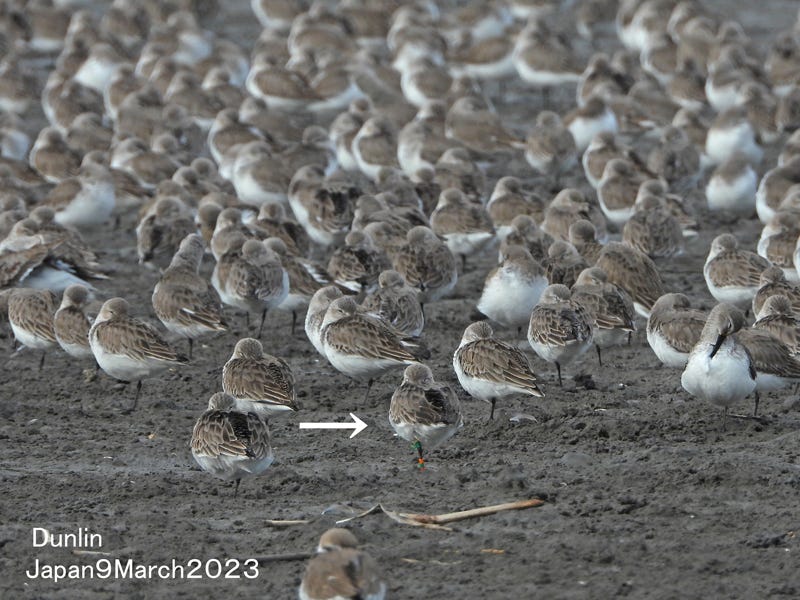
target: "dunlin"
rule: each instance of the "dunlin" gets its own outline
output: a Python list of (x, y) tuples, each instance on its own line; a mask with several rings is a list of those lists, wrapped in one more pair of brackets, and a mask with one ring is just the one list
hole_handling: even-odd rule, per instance
[(359, 169), (368, 178), (377, 181), (380, 169), (385, 167), (396, 168), (400, 167), (397, 157), (397, 132), (389, 119), (383, 116), (376, 116), (368, 119), (361, 128), (352, 143), (352, 152)]
[(769, 261), (752, 252), (739, 249), (738, 239), (731, 234), (723, 234), (716, 237), (712, 242), (703, 270), (705, 279), (710, 292), (718, 302), (723, 302), (735, 306), (741, 310), (748, 310), (758, 289), (761, 273), (772, 265)]
[(796, 357), (800, 354), (800, 320), (797, 316), (792, 302), (788, 297), (778, 293), (767, 298), (753, 326), (754, 329), (766, 331), (783, 342), (788, 348), (792, 355)]
[(734, 153), (715, 168), (705, 189), (708, 207), (712, 211), (725, 211), (741, 217), (750, 217), (756, 208), (756, 188), (758, 180), (757, 175), (746, 156), (741, 153)]
[(754, 130), (747, 117), (744, 107), (735, 107), (719, 114), (714, 121), (708, 131), (705, 149), (706, 154), (715, 165), (721, 163), (729, 158), (736, 152), (742, 152), (752, 164), (759, 164), (763, 155), (763, 151), (756, 141)]
[(425, 451), (429, 451), (451, 438), (463, 425), (460, 403), (455, 392), (448, 384), (435, 381), (431, 369), (421, 364), (407, 366), (403, 375), (403, 380), (392, 395), (389, 411), (389, 422), (399, 437), (411, 443), (418, 454), (417, 465), (421, 470), (425, 468)]
[(575, 109), (564, 118), (564, 123), (574, 138), (577, 149), (580, 153), (587, 149), (595, 136), (601, 133), (615, 134), (619, 128), (618, 122), (614, 113), (602, 99), (596, 96), (590, 96), (584, 105)]
[(137, 250), (140, 263), (151, 263), (159, 267), (166, 267), (179, 246), (182, 239), (191, 234), (195, 233), (196, 229), (188, 207), (178, 198), (169, 196), (158, 200), (147, 212), (140, 221), (136, 228), (137, 238)]
[(658, 298), (664, 294), (663, 283), (655, 264), (646, 254), (626, 244), (617, 242), (611, 242), (604, 246), (596, 263), (608, 276), (608, 280), (623, 289), (631, 296), (637, 313), (647, 318), (652, 307)]
[(568, 287), (573, 285), (582, 271), (590, 266), (573, 245), (568, 242), (561, 240), (556, 240), (548, 249), (547, 257), (542, 260), (542, 265), (544, 268), (547, 279), (550, 284), (562, 284)]
[(321, 536), (317, 551), (320, 553), (308, 562), (299, 590), (299, 600), (342, 600), (346, 599), (385, 600), (387, 585), (374, 559), (368, 554), (357, 549), (358, 542), (353, 534), (346, 530), (335, 528), (327, 531)]
[(25, 347), (35, 351), (42, 351), (38, 369), (42, 369), (47, 351), (58, 344), (53, 325), (53, 317), (56, 311), (56, 298), (52, 292), (45, 290), (36, 290), (28, 288), (18, 288), (12, 292), (8, 299), (8, 319), (16, 341)]
[(101, 225), (109, 219), (115, 206), (115, 195), (114, 182), (111, 174), (106, 167), (93, 164), (86, 164), (80, 167), (80, 174), (75, 177), (65, 178), (54, 187), (44, 199), (44, 203), (52, 208), (55, 212), (55, 221), (63, 225), (81, 228)]
[(222, 378), (223, 391), (235, 398), (237, 409), (244, 411), (267, 415), (274, 413), (297, 410), (294, 376), (288, 364), (283, 359), (264, 353), (261, 342), (251, 338), (244, 338), (237, 342), (231, 357), (223, 367)]
[(389, 259), (383, 251), (375, 246), (369, 234), (362, 231), (351, 231), (345, 238), (345, 245), (335, 250), (331, 256), (327, 268), (328, 272), (335, 282), (357, 293), (364, 291), (372, 291), (377, 284), (380, 273), (390, 267)]
[(258, 414), (242, 411), (237, 408), (235, 399), (228, 394), (217, 392), (209, 399), (208, 408), (198, 419), (193, 430), (191, 442), (191, 450), (193, 456), (202, 469), (221, 479), (236, 481), (234, 495), (236, 497), (241, 479), (262, 474), (272, 463), (274, 458), (270, 442), (270, 433), (266, 420)]
[(532, 312), (548, 282), (544, 269), (523, 246), (508, 246), (502, 253), (502, 262), (487, 275), (477, 307), (480, 312), (501, 325), (521, 329), (528, 321)]
[(643, 182), (649, 179), (648, 175), (637, 168), (635, 164), (624, 158), (615, 158), (607, 162), (597, 188), (597, 196), (604, 214), (609, 221), (620, 227), (634, 214), (634, 203), (638, 189)]
[(622, 238), (624, 242), (653, 258), (669, 257), (682, 254), (684, 250), (684, 238), (680, 223), (666, 205), (664, 200), (656, 196), (644, 196), (641, 200), (637, 200), (634, 213), (624, 225)]
[(438, 237), (435, 233), (425, 226), (417, 226), (408, 231), (406, 238), (406, 244), (400, 247), (392, 258), (394, 269), (400, 273), (409, 285), (419, 290), (419, 299), (422, 304), (438, 300), (449, 293), (455, 286), (458, 276), (455, 258), (449, 249)]
[(791, 187), (800, 183), (800, 157), (795, 157), (782, 165), (774, 167), (765, 173), (758, 186), (756, 193), (756, 210), (762, 223), (768, 223)]
[(494, 332), (488, 323), (481, 321), (470, 325), (465, 330), (458, 348), (453, 355), (453, 367), (462, 388), (473, 397), (491, 404), (490, 419), (493, 419), (497, 400), (521, 393), (537, 397), (545, 396), (537, 384), (537, 379), (525, 355), (518, 348), (494, 338)]
[(620, 345), (635, 331), (635, 310), (630, 296), (623, 290), (617, 286), (608, 282), (606, 274), (596, 266), (582, 271), (571, 289), (571, 298), (586, 309), (593, 320), (593, 340), (597, 353), (599, 362), (602, 367), (601, 350), (610, 347)]
[(503, 252), (508, 248), (512, 246), (521, 246), (527, 249), (535, 260), (540, 262), (547, 257), (547, 251), (553, 242), (553, 238), (541, 229), (533, 218), (527, 215), (521, 214), (513, 218), (508, 232), (504, 239), (501, 243), (499, 249), (499, 261), (502, 260)]
[(798, 274), (795, 267), (794, 257), (797, 253), (796, 248), (796, 243), (800, 233), (800, 220), (795, 212), (778, 212), (762, 230), (757, 246), (757, 253), (768, 260), (775, 266), (782, 268), (787, 279), (793, 282), (798, 282)]
[(361, 305), (363, 309), (379, 317), (403, 335), (413, 338), (421, 335), (425, 320), (418, 297), (418, 291), (407, 284), (401, 274), (393, 270), (385, 270), (378, 276), (378, 288), (364, 298)]
[(736, 335), (737, 341), (745, 346), (750, 356), (752, 366), (756, 372), (755, 383), (756, 383), (753, 416), (757, 416), (761, 393), (766, 392), (780, 390), (792, 384), (800, 383), (800, 361), (794, 355), (791, 350), (781, 339), (770, 332), (762, 329), (742, 328)]
[(91, 322), (84, 312), (90, 298), (89, 291), (86, 287), (79, 285), (74, 285), (69, 287), (64, 291), (61, 303), (53, 318), (53, 329), (59, 345), (68, 355), (81, 360), (93, 357), (93, 353), (89, 343), (89, 333)]
[(450, 250), (453, 254), (461, 257), (463, 268), (466, 263), (467, 257), (477, 253), (488, 246), (495, 238), (495, 231), (490, 217), (482, 205), (471, 203), (460, 189), (450, 188), (442, 191), (436, 208), (431, 215), (430, 221), (433, 232), (442, 237)]
[(489, 154), (500, 151), (507, 151), (513, 147), (520, 147), (524, 145), (514, 134), (505, 128), (499, 114), (493, 111), (482, 98), (470, 95), (457, 99), (452, 105), (448, 111), (445, 124), (445, 133), (448, 138), (455, 140), (470, 149), (480, 154)]
[(257, 337), (261, 337), (264, 323), (269, 310), (278, 306), (286, 299), (289, 289), (288, 275), (283, 268), (278, 254), (258, 240), (247, 240), (242, 243), (243, 235), (233, 231), (227, 244), (226, 250), (215, 267), (212, 277), (212, 282), (224, 303), (246, 311), (248, 318), (251, 312), (262, 314)]
[(322, 327), (326, 312), (329, 306), (332, 301), (342, 297), (343, 293), (340, 288), (332, 285), (328, 285), (317, 290), (310, 300), (306, 315), (304, 327), (307, 336), (309, 340), (320, 355), (324, 356), (325, 352), (322, 340)]
[(498, 180), (487, 204), (486, 209), (493, 223), (498, 239), (504, 240), (512, 228), (511, 222), (519, 215), (527, 215), (541, 223), (546, 203), (540, 196), (533, 191), (524, 190), (519, 179), (512, 176), (506, 176)]
[(227, 325), (222, 315), (222, 305), (219, 295), (207, 280), (198, 273), (205, 250), (201, 237), (196, 234), (191, 234), (182, 241), (168, 268), (164, 272), (153, 290), (152, 303), (155, 314), (169, 331), (187, 339), (189, 343), (189, 357), (191, 360), (194, 340), (210, 334), (227, 330)]
[(574, 139), (557, 114), (551, 111), (542, 111), (537, 115), (535, 127), (528, 134), (526, 142), (525, 158), (529, 164), (543, 174), (553, 176), (557, 182), (560, 175), (574, 166), (577, 162), (577, 151)]
[(401, 340), (395, 332), (378, 319), (360, 311), (354, 299), (350, 297), (343, 297), (332, 301), (326, 311), (321, 330), (323, 353), (333, 367), (348, 377), (359, 380), (369, 380), (365, 398), (369, 395), (373, 380), (392, 369), (418, 362), (417, 357), (411, 352), (416, 347)]
[(441, 189), (456, 188), (460, 190), (472, 200), (483, 203), (485, 183), (485, 176), (482, 169), (471, 159), (467, 148), (454, 147), (448, 149), (440, 156), (435, 165), (435, 182)]
[(288, 200), (297, 221), (305, 230), (310, 238), (318, 244), (327, 247), (340, 244), (349, 230), (353, 217), (353, 203), (361, 193), (357, 186), (325, 179), (324, 173), (320, 167), (311, 165), (301, 168), (293, 175), (288, 191)]
[(682, 189), (693, 186), (699, 177), (700, 165), (700, 154), (686, 133), (680, 128), (670, 124), (661, 133), (659, 145), (650, 152), (647, 159), (647, 166), (650, 172), (662, 179), (673, 189)]
[(30, 153), (29, 161), (31, 166), (35, 169), (48, 181), (52, 183), (57, 183), (63, 179), (77, 174), (81, 163), (81, 156), (76, 152), (70, 149), (59, 130), (51, 127), (41, 130)]
[(528, 330), (528, 340), (535, 353), (546, 361), (556, 363), (559, 385), (562, 385), (561, 367), (571, 362), (589, 349), (593, 342), (592, 318), (585, 308), (572, 299), (569, 288), (560, 284), (550, 286), (544, 290), (537, 305), (531, 313)]
[(699, 340), (703, 328), (708, 316), (702, 311), (692, 308), (689, 298), (683, 294), (670, 293), (664, 295), (657, 300), (653, 307), (647, 322), (647, 341), (659, 360), (666, 366), (672, 368), (681, 368), (685, 367), (691, 351)]
[(288, 275), (289, 289), (287, 297), (278, 305), (278, 309), (292, 312), (292, 335), (295, 331), (298, 313), (307, 308), (311, 298), (317, 290), (331, 282), (331, 277), (323, 267), (311, 261), (290, 253), (284, 242), (279, 238), (269, 238), (263, 243), (280, 257), (282, 266)]
[(753, 299), (752, 309), (756, 319), (761, 318), (764, 304), (769, 297), (773, 295), (783, 295), (789, 299), (795, 311), (800, 315), (800, 287), (795, 283), (789, 282), (785, 275), (784, 271), (779, 267), (772, 266), (762, 271), (759, 277), (758, 289)]
[(594, 265), (599, 257), (603, 247), (597, 240), (595, 227), (589, 220), (581, 219), (571, 224), (569, 228), (569, 241), (589, 265)]
[(133, 404), (127, 412), (135, 409), (142, 386), (142, 380), (158, 374), (172, 367), (189, 362), (186, 358), (176, 353), (155, 328), (146, 322), (129, 316), (129, 303), (121, 298), (112, 298), (104, 303), (89, 332), (89, 342), (96, 361), (102, 370), (115, 379), (127, 382), (137, 381), (136, 393)]
[(743, 313), (729, 304), (719, 304), (711, 312), (704, 326), (699, 340), (690, 353), (681, 378), (682, 387), (693, 396), (700, 398), (724, 409), (724, 417), (731, 406), (743, 399), (756, 390), (756, 371), (751, 357), (745, 346), (737, 340), (735, 335), (746, 324)]

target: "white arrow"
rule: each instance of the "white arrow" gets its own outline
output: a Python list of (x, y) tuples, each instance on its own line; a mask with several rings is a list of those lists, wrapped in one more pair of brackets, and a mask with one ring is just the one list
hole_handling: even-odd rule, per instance
[(352, 423), (320, 423), (302, 422), (298, 425), (300, 429), (354, 429), (353, 433), (350, 436), (351, 439), (364, 430), (368, 425), (352, 413), (349, 414), (353, 421)]

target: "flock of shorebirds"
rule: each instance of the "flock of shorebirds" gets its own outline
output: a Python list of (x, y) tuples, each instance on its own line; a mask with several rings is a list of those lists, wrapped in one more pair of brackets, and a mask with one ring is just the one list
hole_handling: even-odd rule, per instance
[[(766, 51), (755, 45), (738, 22), (707, 12), (699, 0), (501, 0), (463, 4), (425, 0), (252, 0), (252, 12), (264, 30), (247, 50), (204, 27), (218, 19), (214, 0), (114, 0), (101, 14), (58, 0), (0, 2), (0, 178), (0, 299), (17, 343), (44, 355), (57, 348), (123, 382), (137, 382), (134, 409), (142, 381), (190, 361), (195, 339), (225, 334), (233, 311), (261, 318), (255, 337), (239, 340), (223, 370), (222, 391), (213, 395), (193, 431), (191, 451), (203, 470), (234, 481), (264, 472), (273, 460), (267, 416), (297, 409), (295, 374), (283, 358), (266, 353), (260, 340), (268, 311), (304, 314), (307, 339), (336, 371), (367, 383), (399, 367), (406, 371), (390, 402), (389, 421), (399, 437), (411, 442), (424, 469), (426, 452), (453, 436), (464, 423), (457, 393), (426, 366), (425, 307), (450, 294), (472, 258), (486, 252), (499, 254), (474, 305), (481, 317), (466, 328), (452, 360), (457, 379), (468, 395), (492, 404), (510, 395), (544, 395), (524, 349), (555, 365), (559, 386), (564, 368), (588, 351), (629, 343), (639, 320), (646, 319), (647, 342), (663, 365), (680, 370), (684, 390), (725, 410), (758, 393), (787, 387), (800, 380), (800, 24), (776, 35)], [(326, 532), (300, 588), (300, 598), (384, 598), (386, 586), (349, 531)], [(130, 313), (144, 310), (117, 296), (94, 305), (118, 283), (83, 234), (132, 228), (133, 214), (140, 267), (158, 276), (151, 307), (168, 334)], [(695, 242), (699, 213), (722, 230), (708, 251), (702, 275), (717, 304), (707, 315), (681, 293), (667, 293), (658, 269)], [(513, 108), (533, 101), (544, 104), (534, 121), (514, 130), (497, 103)], [(764, 225), (755, 253), (738, 246), (737, 225), (757, 216)], [(575, 91), (575, 108), (560, 115), (553, 97)], [(769, 146), (780, 153), (776, 164), (761, 164)], [(200, 269), (209, 253), (215, 262), (210, 279)], [(30, 132), (40, 107), (48, 126)], [(169, 340), (188, 339), (186, 357)], [(509, 341), (499, 340), (490, 324), (509, 333)], [(527, 328), (527, 345), (512, 339)]]

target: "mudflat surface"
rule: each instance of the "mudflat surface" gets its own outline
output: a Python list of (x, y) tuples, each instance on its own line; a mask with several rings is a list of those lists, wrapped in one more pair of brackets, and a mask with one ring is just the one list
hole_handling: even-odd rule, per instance
[[(459, 522), (449, 532), (407, 527), (373, 514), (348, 524), (385, 571), (391, 599), (438, 598), (787, 598), (800, 596), (800, 510), (800, 407), (790, 390), (762, 398), (763, 421), (731, 419), (722, 431), (718, 412), (680, 390), (680, 372), (663, 368), (647, 346), (642, 323), (631, 345), (605, 351), (602, 369), (592, 352), (567, 369), (564, 389), (558, 387), (554, 370), (536, 357), (531, 361), (543, 380), (544, 399), (517, 398), (500, 404), (494, 421), (488, 421), (489, 407), (465, 396), (455, 378), (450, 361), (494, 257), (491, 253), (470, 262), (452, 297), (427, 307), (426, 337), (434, 355), (429, 363), (438, 379), (451, 382), (461, 395), (466, 425), (460, 433), (430, 456), (429, 469), (418, 473), (410, 445), (393, 437), (387, 419), (389, 398), (402, 377), (399, 372), (380, 378), (365, 402), (363, 387), (353, 386), (318, 356), (300, 329), (292, 336), (288, 314), (272, 313), (262, 338), (267, 352), (284, 357), (296, 373), (303, 411), (271, 421), (276, 462), (263, 477), (244, 481), (236, 499), (231, 488), (197, 469), (188, 447), (194, 421), (221, 384), (221, 370), (237, 339), (247, 334), (242, 317), (231, 315), (232, 331), (197, 347), (191, 366), (145, 382), (137, 412), (122, 415), (134, 393), (104, 376), (86, 384), (81, 366), (59, 353), (50, 354), (42, 372), (34, 353), (3, 350), (0, 359), (0, 595), (4, 598), (196, 598), (201, 597), (294, 598), (305, 564), (303, 560), (262, 563), (256, 579), (240, 579), (150, 580), (82, 579), (53, 583), (25, 577), (34, 564), (86, 565), (102, 558), (132, 559), (138, 565), (187, 564), (190, 559), (238, 559), (314, 550), (319, 535), (334, 522), (378, 503), (405, 512), (441, 513), (533, 497), (545, 499), (542, 507)], [(149, 297), (158, 275), (135, 264), (135, 234), (96, 233), (87, 237), (118, 274), (99, 290), (101, 297), (125, 296), (139, 317), (153, 318)], [(753, 248), (761, 225), (754, 220), (724, 225), (700, 211), (701, 233), (682, 258), (658, 263), (669, 290), (687, 293), (706, 309), (714, 305), (702, 279), (701, 267), (711, 239), (720, 231), (735, 231), (744, 245)], [(792, 2), (772, 1), (757, 9), (744, 2), (717, 1), (708, 4), (743, 23), (746, 30), (764, 42), (793, 20), (796, 9)], [(102, 536), (101, 555), (75, 555), (70, 549), (32, 548), (32, 527), (73, 534), (80, 527)], [(542, 101), (513, 85), (494, 99), (521, 131), (531, 124)], [(299, 431), (299, 421), (342, 421), (353, 411), (370, 426), (352, 441), (345, 432)], [(222, 19), (219, 30), (247, 41), (258, 33), (244, 3)], [(312, 519), (307, 525), (268, 527), (266, 520)], [(773, 164), (782, 139), (768, 153), (761, 171)], [(554, 95), (568, 109), (572, 93)], [(3, 348), (10, 347), (9, 332), (3, 328)], [(586, 187), (579, 177), (565, 182)]]

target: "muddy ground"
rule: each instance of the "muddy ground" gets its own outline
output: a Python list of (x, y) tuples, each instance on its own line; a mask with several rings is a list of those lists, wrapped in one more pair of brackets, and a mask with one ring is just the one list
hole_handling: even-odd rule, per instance
[[(499, 404), (495, 421), (488, 421), (489, 406), (470, 399), (459, 388), (450, 361), (494, 257), (488, 254), (470, 264), (451, 298), (426, 307), (434, 374), (459, 389), (465, 416), (465, 429), (430, 456), (429, 469), (417, 472), (410, 445), (393, 437), (387, 418), (389, 398), (402, 373), (389, 374), (377, 382), (368, 399), (317, 355), (301, 330), (291, 336), (289, 315), (272, 313), (263, 337), (266, 351), (286, 358), (296, 373), (303, 411), (271, 422), (276, 462), (265, 476), (244, 482), (236, 500), (231, 487), (198, 470), (187, 447), (194, 422), (221, 383), (221, 369), (238, 338), (246, 334), (243, 319), (232, 315), (233, 331), (197, 347), (191, 366), (146, 382), (135, 414), (121, 414), (134, 392), (105, 377), (85, 384), (81, 366), (60, 353), (51, 353), (40, 373), (37, 355), (24, 351), (12, 355), (6, 330), (0, 367), (0, 547), (0, 596), (40, 598), (294, 598), (304, 567), (304, 561), (264, 562), (256, 579), (35, 581), (25, 577), (35, 562), (80, 566), (102, 558), (130, 558), (141, 564), (187, 563), (188, 559), (240, 559), (313, 550), (319, 534), (338, 520), (377, 503), (402, 511), (439, 513), (534, 497), (546, 500), (542, 507), (456, 523), (449, 532), (407, 527), (373, 514), (349, 524), (385, 571), (391, 599), (438, 598), (770, 598), (799, 596), (800, 403), (788, 392), (763, 398), (762, 421), (731, 419), (723, 432), (718, 411), (681, 391), (679, 372), (663, 368), (647, 346), (642, 321), (631, 346), (606, 351), (602, 369), (593, 353), (568, 368), (564, 389), (558, 387), (554, 370), (537, 358), (531, 360), (543, 380), (544, 399), (517, 398)], [(701, 212), (702, 231), (683, 258), (660, 264), (668, 290), (687, 293), (706, 309), (714, 305), (702, 279), (701, 266), (712, 237), (720, 230), (735, 230), (747, 247), (753, 248), (761, 225), (754, 220), (726, 225)], [(138, 316), (153, 318), (149, 297), (158, 275), (135, 264), (134, 234), (88, 236), (118, 274), (99, 289), (101, 298), (120, 295), (130, 299)], [(714, 2), (744, 23), (749, 33), (764, 41), (794, 18), (795, 8), (789, 1), (766, 2), (762, 9), (740, 10), (734, 2)], [(82, 527), (102, 535), (104, 555), (74, 555), (70, 550), (32, 548), (32, 527), (63, 533)], [(494, 99), (521, 131), (540, 108), (538, 97), (511, 95)], [(370, 426), (352, 441), (345, 432), (298, 431), (299, 421), (343, 421), (352, 410)], [(251, 40), (257, 32), (244, 4), (219, 25), (227, 33)], [(267, 526), (266, 520), (312, 519), (308, 524), (285, 527)], [(573, 100), (566, 91), (553, 96), (563, 112)], [(761, 171), (775, 163), (776, 149), (770, 150)]]

